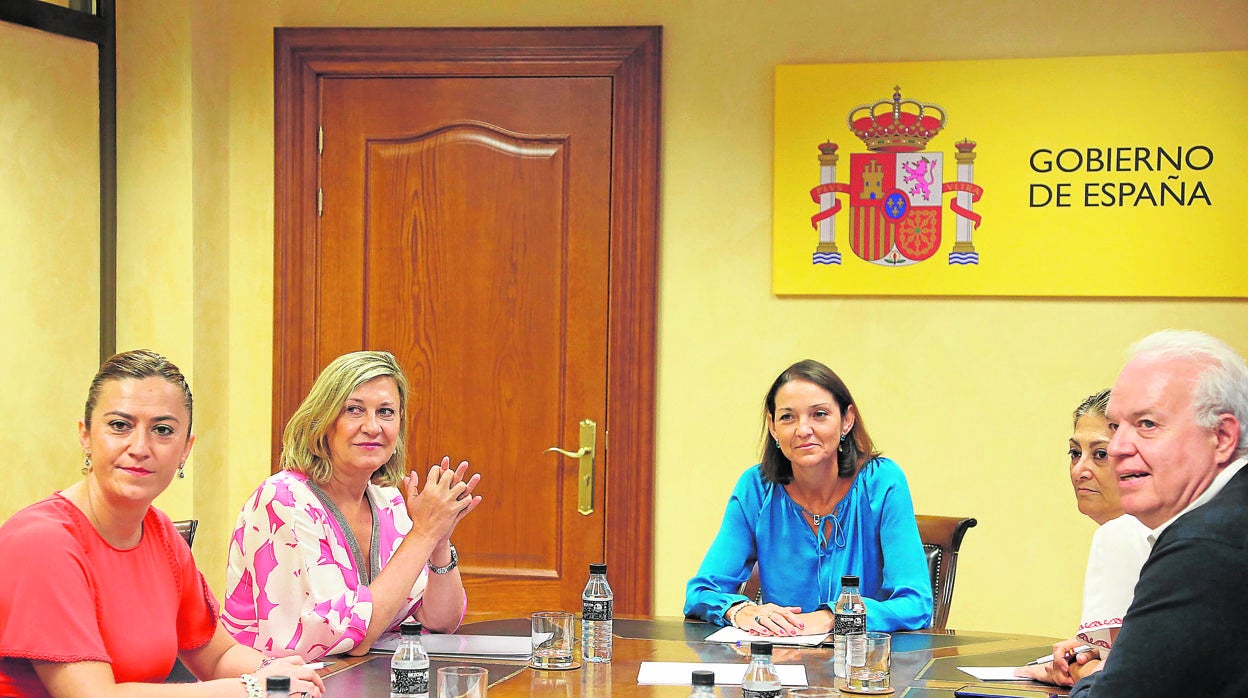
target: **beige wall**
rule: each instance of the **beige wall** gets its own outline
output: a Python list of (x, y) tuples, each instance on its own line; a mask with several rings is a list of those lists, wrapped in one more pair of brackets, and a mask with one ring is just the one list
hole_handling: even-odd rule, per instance
[(175, 480), (155, 504), (175, 519), (194, 518), (194, 492), (203, 472), (203, 454), (210, 456), (211, 446), (204, 448), (218, 430), (209, 428), (216, 416), (205, 408), (192, 334), (194, 310), (203, 295), (196, 290), (205, 280), (194, 274), (194, 243), (192, 150), (191, 53), (189, 9), (182, 4), (143, 1), (122, 3), (117, 23), (119, 41), (117, 67), (118, 232), (117, 237), (117, 349), (151, 348), (163, 354), (184, 370), (196, 399), (192, 430), (203, 435), (187, 462), (185, 480)]
[[(878, 443), (905, 468), (920, 512), (977, 515), (981, 525), (968, 535), (951, 626), (1068, 636), (1076, 624), (1083, 565), (1093, 524), (1075, 513), (1063, 464), (1070, 410), (1085, 395), (1111, 382), (1126, 344), (1157, 328), (1180, 325), (1214, 332), (1248, 354), (1248, 305), (1240, 301), (775, 298), (770, 291), (772, 79), (775, 64), (1090, 55), (1248, 49), (1248, 2), (932, 2), (882, 17), (877, 5), (843, 2), (589, 2), (395, 3), (378, 0), (231, 2), (131, 0), (119, 8), (119, 80), (132, 81), (121, 92), (123, 238), (130, 242), (120, 266), (145, 278), (127, 287), (119, 334), (134, 344), (156, 343), (192, 368), (198, 408), (193, 511), (207, 526), (196, 554), (218, 591), (223, 580), (225, 537), (242, 500), (268, 471), (272, 329), (273, 129), (272, 29), (276, 26), (418, 26), (663, 25), (664, 37), (662, 254), (660, 272), (655, 612), (679, 614), (685, 581), (693, 572), (717, 526), (732, 482), (757, 458), (760, 396), (776, 372), (807, 355), (827, 362), (846, 378)], [(146, 146), (137, 130), (150, 128), (159, 135)]]
[(0, 22), (0, 192), (0, 425), (0, 451), (6, 460), (0, 486), (0, 519), (77, 479), (83, 461), (75, 427), (83, 409), (86, 385), (98, 364), (99, 310), (99, 176), (97, 54), (92, 44)]

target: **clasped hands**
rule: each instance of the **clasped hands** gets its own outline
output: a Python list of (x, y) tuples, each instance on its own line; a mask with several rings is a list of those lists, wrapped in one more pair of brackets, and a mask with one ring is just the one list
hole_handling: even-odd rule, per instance
[(733, 613), (732, 624), (752, 634), (763, 636), (790, 636), (828, 632), (831, 628), (832, 621), (830, 612), (816, 611), (809, 613), (801, 613), (800, 607), (785, 607), (770, 603), (758, 605), (747, 603)]
[(465, 479), (469, 463), (463, 460), (455, 469), (450, 468), (450, 457), (444, 457), (440, 464), (433, 465), (428, 472), (423, 488), (419, 488), (418, 477), (415, 471), (404, 477), (402, 489), (408, 513), (413, 525), (413, 531), (421, 531), (436, 541), (448, 541), (456, 525), (479, 505), (482, 497), (473, 493), (481, 478), (479, 473)]

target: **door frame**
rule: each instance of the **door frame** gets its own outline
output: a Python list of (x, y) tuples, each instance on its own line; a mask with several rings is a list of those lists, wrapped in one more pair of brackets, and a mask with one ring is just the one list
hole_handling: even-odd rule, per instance
[(618, 613), (650, 615), (653, 611), (654, 426), (659, 207), (661, 27), (572, 27), (564, 28), (275, 28), (275, 209), (272, 463), (277, 467), (283, 427), (312, 384), (319, 367), (312, 365), (316, 338), (312, 302), (316, 281), (307, 272), (315, 267), (319, 80), (326, 76), (582, 76), (612, 78), (612, 131), (606, 428), (602, 447), (605, 453), (606, 552)]

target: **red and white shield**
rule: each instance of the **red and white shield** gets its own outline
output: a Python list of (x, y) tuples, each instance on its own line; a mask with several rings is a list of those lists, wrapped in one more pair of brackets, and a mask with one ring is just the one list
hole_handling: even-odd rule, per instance
[(850, 244), (854, 253), (864, 260), (885, 266), (898, 266), (916, 263), (932, 256), (939, 249), (941, 234), (942, 153), (921, 151), (910, 153), (856, 153), (851, 155), (850, 192)]

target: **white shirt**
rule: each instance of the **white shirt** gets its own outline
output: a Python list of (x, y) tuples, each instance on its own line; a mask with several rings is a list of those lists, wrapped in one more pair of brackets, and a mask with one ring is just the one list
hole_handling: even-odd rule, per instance
[(1101, 525), (1094, 534), (1086, 568), (1080, 624), (1077, 635), (1080, 641), (1107, 651), (1112, 645), (1109, 631), (1122, 626), (1122, 619), (1131, 603), (1135, 586), (1142, 566), (1151, 552), (1148, 536), (1151, 530), (1132, 516), (1124, 514)]

